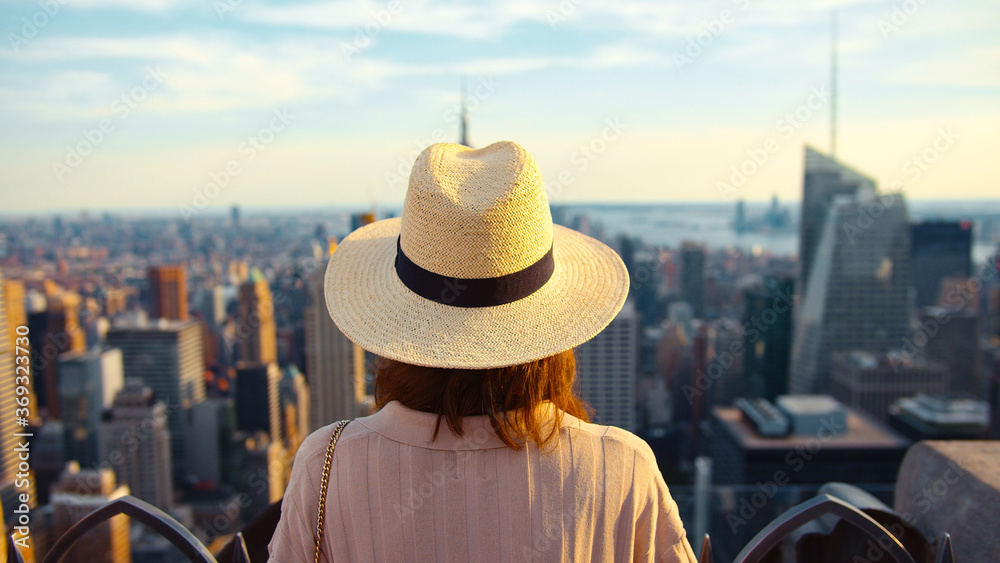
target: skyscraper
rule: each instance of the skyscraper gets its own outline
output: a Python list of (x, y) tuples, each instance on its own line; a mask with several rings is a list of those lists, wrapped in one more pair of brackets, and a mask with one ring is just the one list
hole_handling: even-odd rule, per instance
[(115, 348), (95, 349), (84, 352), (68, 352), (59, 357), (59, 400), (65, 432), (65, 459), (78, 461), (84, 468), (96, 465), (99, 459), (98, 442), (99, 428), (104, 411), (112, 406), (115, 396), (124, 386), (123, 364), (121, 350)]
[[(925, 350), (927, 356), (947, 365), (950, 373), (949, 390), (965, 392), (976, 398), (985, 397), (985, 388), (978, 372), (981, 360), (982, 350), (979, 344), (980, 318), (975, 311), (968, 309), (953, 310), (935, 307), (929, 307), (919, 310), (920, 330), (928, 336)], [(920, 338), (916, 330), (910, 340)]]
[(681, 252), (681, 293), (682, 299), (691, 305), (696, 318), (703, 318), (705, 301), (704, 297), (705, 279), (704, 275), (705, 267), (705, 248), (692, 242), (685, 241), (682, 245)]
[(971, 275), (971, 265), (972, 231), (970, 223), (966, 221), (937, 221), (911, 224), (911, 238), (914, 287), (916, 291), (916, 307), (930, 306), (937, 303), (942, 281), (948, 277), (967, 277)]
[(173, 495), (171, 468), (170, 434), (167, 428), (166, 406), (155, 397), (152, 390), (136, 380), (131, 381), (116, 394), (108, 418), (101, 424), (101, 458), (112, 463), (120, 482), (129, 486), (134, 496), (167, 511), (172, 507)]
[(10, 334), (10, 342), (14, 342), (17, 336), (16, 331), (17, 327), (26, 325), (27, 321), (26, 311), (24, 303), (25, 299), (25, 293), (23, 284), (17, 280), (4, 279), (0, 273), (0, 280), (2, 295), (4, 301), (3, 306), (6, 310), (8, 330)]
[(248, 280), (240, 286), (239, 292), (238, 313), (236, 329), (236, 337), (239, 351), (238, 355), (239, 361), (265, 364), (277, 361), (277, 351), (276, 330), (274, 318), (274, 305), (272, 295), (266, 279), (258, 269), (254, 268), (250, 273)]
[(811, 275), (813, 261), (821, 238), (831, 205), (837, 196), (855, 196), (863, 191), (874, 192), (875, 182), (828, 156), (822, 154), (806, 145), (805, 150), (805, 165), (803, 185), (803, 196), (800, 223), (799, 258), (801, 267), (798, 287), (800, 295), (804, 295)]
[(246, 508), (249, 518), (253, 518), (271, 504), (281, 499), (287, 485), (290, 469), (286, 451), (280, 441), (272, 441), (266, 433), (258, 432), (246, 438), (243, 445), (246, 452), (246, 460), (244, 465), (245, 477), (240, 479), (240, 483), (248, 496), (249, 504)]
[[(743, 354), (736, 355), (731, 353), (734, 348), (741, 347), (746, 336), (740, 323), (732, 319), (718, 319), (711, 322), (708, 336), (712, 341), (712, 356), (709, 360), (707, 369), (711, 371), (710, 379), (713, 383), (710, 392), (713, 405), (731, 405), (736, 398), (746, 396), (747, 392), (747, 380)], [(721, 371), (721, 377), (713, 377)]]
[(282, 435), (286, 441), (291, 456), (297, 451), (298, 447), (310, 432), (310, 395), (308, 383), (305, 377), (293, 363), (282, 370), (282, 376), (279, 386), (279, 397), (282, 426)]
[(789, 367), (792, 342), (794, 281), (787, 277), (780, 278), (768, 277), (762, 286), (746, 290), (744, 315), (742, 320), (747, 329), (744, 333), (743, 350), (747, 392), (751, 397), (762, 397), (774, 402), (778, 395), (785, 395), (788, 389)]
[(737, 234), (741, 234), (747, 231), (746, 208), (745, 202), (741, 199), (739, 199), (736, 204), (736, 209), (734, 221), (734, 230)]
[(228, 482), (232, 475), (225, 473), (232, 458), (233, 439), (236, 429), (234, 401), (230, 398), (209, 398), (203, 402), (195, 404), (185, 412), (187, 439), (186, 459), (187, 475), (197, 483), (217, 483)]
[(171, 442), (171, 453), (175, 482), (183, 481), (184, 445), (183, 410), (205, 399), (204, 368), (201, 326), (195, 321), (170, 321), (161, 319), (157, 322), (139, 326), (121, 326), (112, 328), (108, 331), (107, 344), (122, 349), (124, 377), (141, 379), (165, 405)]
[(364, 351), (344, 335), (333, 322), (327, 310), (323, 285), (324, 269), (320, 268), (310, 278), (309, 299), (305, 312), (306, 362), (306, 374), (310, 389), (311, 404), (310, 413), (310, 425), (313, 430), (338, 421), (362, 415), (361, 408), (366, 395)]
[(48, 415), (59, 419), (58, 366), (58, 358), (63, 352), (82, 351), (86, 349), (86, 335), (79, 325), (78, 309), (80, 304), (80, 298), (77, 293), (65, 290), (47, 279), (45, 286), (45, 309), (28, 316), (32, 349), (34, 383), (39, 393), (36, 398), (48, 409)]
[(471, 147), (468, 137), (468, 124), (469, 124), (465, 90), (465, 86), (464, 83), (461, 93), (461, 106), (460, 123), (459, 144), (469, 147)]
[(238, 430), (250, 433), (257, 432), (267, 433), (274, 442), (282, 439), (279, 393), (279, 386), (282, 375), (280, 370), (275, 362), (265, 364), (255, 363), (237, 363), (235, 388), (236, 422)]
[(11, 333), (8, 323), (8, 300), (6, 291), (7, 287), (0, 271), (0, 321), (0, 411), (3, 415), (0, 419), (0, 486), (4, 486), (8, 482), (13, 480), (17, 472), (18, 458), (15, 448), (17, 439), (13, 434), (19, 431), (19, 427), (16, 423), (15, 410), (19, 407), (16, 403), (15, 356), (15, 340), (11, 340)]
[(35, 474), (39, 505), (48, 504), (52, 487), (58, 480), (66, 465), (65, 450), (65, 434), (63, 422), (55, 419), (49, 419), (44, 422), (40, 428), (35, 431), (34, 441), (32, 445), (32, 469)]
[(636, 393), (638, 365), (640, 320), (631, 301), (627, 301), (621, 310), (608, 326), (591, 340), (580, 345), (576, 350), (577, 369), (581, 395), (595, 410), (595, 423), (616, 426), (634, 432), (637, 428), (637, 406)]
[[(875, 198), (873, 182), (846, 168), (837, 175), (834, 168), (842, 165), (807, 149), (807, 198), (811, 184), (837, 176), (848, 181), (828, 184), (831, 190), (852, 183), (862, 187), (856, 195), (835, 197), (830, 204), (818, 243), (811, 253), (811, 264), (794, 329), (788, 391), (794, 394), (815, 394), (828, 392), (830, 353), (837, 352), (862, 351), (884, 353), (899, 347), (909, 328), (909, 290), (911, 286), (909, 223), (905, 202), (900, 194), (888, 194)], [(810, 166), (818, 166), (824, 172), (817, 176), (809, 176)], [(804, 202), (803, 213), (812, 213)], [(810, 156), (822, 165), (810, 164)]]
[(215, 328), (222, 324), (226, 317), (226, 309), (225, 288), (221, 285), (216, 285), (208, 289), (202, 291), (201, 298), (201, 305), (200, 307), (203, 317), (210, 327)]
[(148, 275), (150, 290), (150, 317), (154, 319), (161, 318), (182, 321), (188, 320), (188, 304), (185, 269), (183, 265), (164, 265), (149, 267)]
[[(53, 537), (59, 538), (72, 526), (84, 517), (108, 502), (129, 494), (129, 486), (117, 484), (114, 470), (106, 468), (97, 470), (91, 469), (81, 470), (77, 462), (69, 462), (52, 492), (51, 501), (53, 509)], [(126, 515), (119, 515), (88, 531), (86, 541), (77, 542), (71, 552), (73, 560), (91, 563), (131, 563), (129, 519)]]

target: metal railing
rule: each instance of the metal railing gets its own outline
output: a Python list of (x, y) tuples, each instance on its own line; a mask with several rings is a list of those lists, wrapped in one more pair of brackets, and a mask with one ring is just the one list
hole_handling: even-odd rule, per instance
[[(144, 524), (152, 530), (172, 543), (190, 561), (197, 563), (220, 563), (199, 539), (170, 515), (155, 506), (134, 497), (127, 495), (111, 501), (84, 517), (63, 534), (50, 549), (42, 563), (59, 563), (79, 539), (100, 525), (119, 515), (126, 515)], [(250, 563), (241, 531), (234, 539), (236, 547), (232, 561), (236, 563)], [(9, 535), (7, 539), (8, 561), (24, 563), (23, 559), (13, 544), (13, 538)]]
[[(269, 540), (280, 515), (280, 501), (274, 504), (235, 536), (218, 554), (213, 555), (197, 537), (167, 513), (148, 503), (130, 496), (125, 496), (112, 501), (84, 517), (59, 538), (44, 558), (43, 563), (58, 563), (84, 535), (115, 516), (126, 515), (144, 524), (176, 546), (185, 557), (196, 563), (222, 563), (226, 560), (236, 563), (248, 563), (252, 561), (243, 532), (248, 531), (255, 540), (256, 562), (266, 557), (266, 549), (262, 552), (259, 544), (264, 540)], [(898, 563), (914, 563), (914, 557), (897, 537), (874, 518), (843, 499), (822, 492), (816, 496), (791, 508), (758, 532), (735, 558), (734, 563), (756, 563), (762, 560), (790, 534), (818, 518), (831, 515), (861, 531)], [(951, 540), (949, 534), (944, 534), (937, 546), (936, 563), (953, 563)], [(699, 563), (714, 563), (710, 537), (707, 533), (703, 539), (699, 559)], [(7, 536), (7, 560), (13, 563), (25, 563), (14, 545), (12, 536)]]
[[(914, 559), (897, 537), (870, 516), (845, 501), (827, 494), (821, 494), (794, 507), (772, 522), (755, 536), (736, 557), (733, 563), (756, 563), (761, 561), (791, 533), (806, 524), (824, 515), (833, 515), (852, 525), (866, 534), (885, 552), (877, 554), (879, 560), (887, 553), (898, 563), (915, 563)], [(954, 563), (950, 534), (944, 533), (938, 547), (937, 563)], [(710, 538), (707, 533), (703, 541), (699, 563), (713, 563)]]

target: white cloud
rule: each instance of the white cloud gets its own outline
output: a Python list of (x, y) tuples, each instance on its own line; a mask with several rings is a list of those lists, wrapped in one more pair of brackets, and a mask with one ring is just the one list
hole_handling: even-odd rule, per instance
[(79, 9), (102, 9), (106, 8), (115, 9), (120, 9), (151, 12), (165, 12), (169, 10), (177, 9), (192, 3), (190, 0), (69, 0), (73, 7)]
[(536, 4), (520, 0), (491, 5), (471, 5), (455, 2), (436, 2), (428, 0), (398, 1), (398, 9), (389, 9), (390, 2), (353, 2), (341, 0), (332, 2), (315, 2), (286, 5), (252, 5), (240, 10), (237, 16), (249, 22), (264, 23), (276, 26), (343, 30), (374, 35), (383, 29), (406, 32), (480, 39), (495, 37), (513, 24), (524, 21), (545, 22), (545, 10)]
[[(333, 38), (288, 38), (269, 43), (245, 41), (235, 33), (206, 36), (185, 33), (147, 37), (114, 38), (58, 37), (39, 39), (23, 60), (50, 70), (39, 72), (33, 68), (30, 74), (47, 78), (26, 80), (23, 87), (0, 90), (6, 111), (26, 113), (44, 119), (88, 119), (109, 114), (111, 103), (137, 85), (149, 65), (159, 67), (166, 75), (164, 85), (143, 106), (144, 111), (168, 113), (195, 113), (259, 107), (314, 100), (334, 100), (356, 103), (364, 93), (384, 89), (391, 80), (440, 75), (507, 75), (556, 67), (599, 69), (657, 64), (661, 57), (656, 53), (624, 43), (603, 45), (575, 56), (507, 56), (467, 58), (455, 52), (450, 60), (429, 61), (421, 64), (410, 64), (369, 56), (363, 51), (348, 61), (341, 52), (340, 41)], [(118, 65), (130, 61), (130, 70), (105, 71), (111, 63)], [(67, 62), (80, 70), (58, 70)]]
[(127, 59), (149, 61), (182, 61), (201, 64), (208, 64), (218, 56), (215, 49), (223, 40), (207, 40), (186, 34), (136, 37), (57, 37), (40, 39), (34, 42), (31, 49), (17, 54), (0, 50), (0, 58), (25, 62), (41, 62), (60, 63), (84, 61)]
[(894, 83), (934, 86), (957, 87), (1000, 87), (1000, 48), (992, 47), (990, 48), (967, 48), (960, 55), (952, 57), (944, 57), (908, 63), (889, 74), (889, 80)]

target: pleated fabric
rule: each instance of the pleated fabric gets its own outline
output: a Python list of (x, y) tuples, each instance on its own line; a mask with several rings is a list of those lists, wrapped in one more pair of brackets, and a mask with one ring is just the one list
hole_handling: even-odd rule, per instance
[[(496, 437), (486, 417), (464, 418), (463, 437), (453, 435), (443, 421), (437, 439), (431, 441), (438, 415), (414, 411), (394, 401), (372, 416), (353, 420), (344, 430), (336, 446), (327, 499), (323, 560), (342, 562), (390, 561), (394, 562), (649, 561), (696, 562), (677, 511), (648, 444), (623, 429), (585, 423), (568, 414), (563, 416), (558, 438), (541, 450), (531, 442), (514, 451)], [(318, 497), (326, 448), (333, 425), (317, 430), (304, 441), (297, 454), (282, 505), (282, 516), (269, 546), (270, 562), (312, 561)]]

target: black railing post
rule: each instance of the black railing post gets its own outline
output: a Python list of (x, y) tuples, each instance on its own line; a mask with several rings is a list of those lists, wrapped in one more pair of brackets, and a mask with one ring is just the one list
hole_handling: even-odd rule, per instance
[[(879, 543), (897, 563), (915, 563), (912, 557), (895, 537), (879, 523), (847, 502), (827, 494), (821, 494), (790, 509), (768, 525), (756, 535), (751, 540), (735, 558), (734, 563), (757, 563), (787, 535), (813, 519), (826, 514), (832, 514), (845, 520), (864, 532)], [(884, 547), (881, 542), (884, 537), (887, 541)]]
[(117, 515), (124, 514), (144, 524), (168, 540), (175, 546), (191, 561), (198, 563), (219, 563), (197, 537), (164, 511), (142, 500), (128, 495), (113, 500), (89, 514), (75, 524), (59, 539), (46, 556), (42, 563), (58, 563), (78, 539), (94, 528)]

